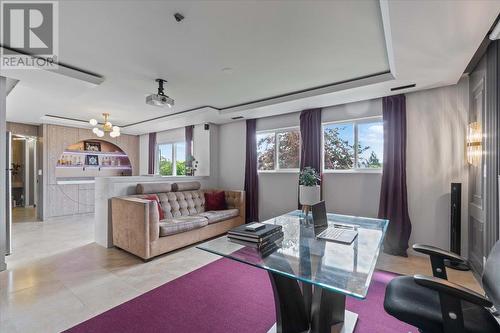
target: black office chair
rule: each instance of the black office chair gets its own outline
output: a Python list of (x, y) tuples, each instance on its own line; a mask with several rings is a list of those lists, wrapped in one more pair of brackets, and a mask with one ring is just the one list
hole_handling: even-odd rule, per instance
[(482, 281), (487, 298), (473, 291), (448, 281), (444, 261), (448, 260), (455, 263), (468, 264), (465, 259), (453, 253), (430, 246), (417, 244), (413, 246), (414, 250), (429, 255), (431, 262), (434, 277), (420, 275), (396, 277), (388, 284), (385, 295), (384, 306), (386, 312), (400, 320), (416, 327), (422, 332), (427, 333), (500, 333), (500, 325), (495, 318), (495, 306), (500, 309), (500, 241), (498, 241), (492, 250), (485, 264)]

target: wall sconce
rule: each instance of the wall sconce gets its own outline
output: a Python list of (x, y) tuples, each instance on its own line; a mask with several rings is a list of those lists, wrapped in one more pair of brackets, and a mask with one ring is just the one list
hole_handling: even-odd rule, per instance
[(468, 125), (467, 142), (467, 159), (468, 163), (477, 166), (481, 163), (482, 148), (482, 132), (480, 123), (476, 122), (473, 122)]

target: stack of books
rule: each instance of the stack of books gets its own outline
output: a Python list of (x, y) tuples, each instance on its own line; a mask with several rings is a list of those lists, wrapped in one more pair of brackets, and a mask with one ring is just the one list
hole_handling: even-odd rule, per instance
[(256, 248), (262, 253), (271, 252), (278, 248), (278, 244), (283, 238), (282, 225), (277, 225), (258, 223), (252, 223), (250, 224), (242, 225), (234, 228), (228, 231), (228, 238), (233, 242), (243, 245)]

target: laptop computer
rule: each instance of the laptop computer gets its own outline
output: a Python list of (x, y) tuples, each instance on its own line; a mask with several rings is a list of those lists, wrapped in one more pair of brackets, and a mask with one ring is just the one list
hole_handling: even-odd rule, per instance
[(326, 212), (325, 201), (320, 202), (312, 206), (312, 212), (314, 227), (315, 237), (318, 239), (323, 239), (329, 241), (337, 242), (345, 244), (351, 244), (357, 236), (358, 232), (352, 226), (341, 224), (335, 224), (332, 226), (328, 226), (328, 221)]

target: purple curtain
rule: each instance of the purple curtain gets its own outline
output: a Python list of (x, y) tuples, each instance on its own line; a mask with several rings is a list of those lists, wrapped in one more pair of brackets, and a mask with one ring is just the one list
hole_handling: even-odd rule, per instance
[(300, 115), (300, 125), (301, 145), (300, 168), (301, 170), (306, 167), (314, 168), (319, 173), (321, 173), (321, 137), (322, 133), (321, 118), (321, 108), (315, 109), (303, 110)]
[(246, 202), (246, 223), (257, 221), (259, 220), (258, 201), (258, 184), (257, 161), (256, 125), (256, 119), (248, 119), (246, 122), (246, 153), (245, 176), (245, 182), (244, 186)]
[(405, 95), (383, 97), (384, 146), (384, 155), (383, 172), (378, 217), (388, 219), (389, 223), (386, 235), (384, 241), (384, 252), (392, 255), (407, 256), (408, 243), (411, 232), (411, 223), (408, 212), (407, 188), (406, 183), (406, 110)]
[[(320, 108), (303, 110), (300, 115), (300, 124), (301, 146), (300, 167), (300, 171), (306, 167), (314, 168), (319, 173), (321, 173), (321, 138), (322, 134), (321, 115), (322, 109)], [(300, 200), (298, 196), (298, 209), (301, 209)]]
[(156, 149), (156, 132), (152, 133), (149, 133), (149, 137), (148, 156), (148, 174), (154, 174), (155, 172)]
[(193, 148), (193, 135), (194, 125), (188, 125), (190, 126), (185, 126), (185, 153), (186, 167), (190, 167), (192, 166)]

